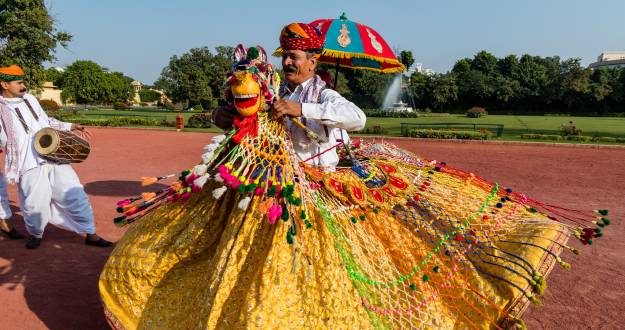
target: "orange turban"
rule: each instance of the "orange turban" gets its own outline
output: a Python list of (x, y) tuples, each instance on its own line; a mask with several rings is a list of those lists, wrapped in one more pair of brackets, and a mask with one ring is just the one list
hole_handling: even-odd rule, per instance
[(12, 65), (4, 68), (0, 68), (0, 80), (5, 81), (23, 80), (25, 74), (22, 68), (16, 65)]
[(291, 23), (283, 28), (280, 35), (280, 46), (274, 53), (275, 56), (280, 56), (283, 50), (285, 51), (292, 50), (298, 50), (309, 51), (315, 53), (320, 53), (324, 46), (325, 42), (325, 38), (317, 28), (311, 25), (304, 23)]

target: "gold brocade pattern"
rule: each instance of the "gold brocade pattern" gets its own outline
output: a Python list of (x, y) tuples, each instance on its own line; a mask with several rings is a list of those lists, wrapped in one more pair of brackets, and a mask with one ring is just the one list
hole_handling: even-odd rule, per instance
[[(280, 224), (269, 225), (257, 211), (257, 202), (245, 212), (235, 207), (239, 197), (232, 191), (218, 201), (208, 196), (212, 187), (207, 187), (204, 192), (191, 198), (184, 207), (174, 203), (163, 206), (132, 226), (116, 247), (101, 276), (100, 288), (107, 311), (113, 322), (126, 329), (256, 329), (261, 328), (296, 329), (439, 328), (491, 328), (494, 320), (500, 323), (511, 321), (503, 311), (525, 297), (505, 283), (485, 277), (459, 263), (452, 258), (437, 255), (427, 263), (440, 266), (440, 270), (426, 284), (418, 279), (411, 279), (419, 289), (413, 290), (406, 284), (382, 289), (380, 293), (373, 291), (370, 284), (351, 279), (336, 248), (342, 244), (329, 230), (318, 210), (312, 215), (313, 227), (298, 235), (302, 237), (291, 245), (284, 239), (288, 227)], [(355, 225), (351, 222), (335, 223), (351, 244), (353, 255), (367, 274), (375, 275), (379, 279), (394, 279), (410, 271), (417, 260), (421, 260), (437, 245), (418, 235), (421, 229), (390, 218), (372, 217)], [(551, 239), (564, 243), (566, 238), (558, 224), (536, 226), (530, 222), (516, 231), (525, 231), (543, 236), (530, 241), (552, 249)], [(543, 253), (520, 245), (507, 249), (537, 268), (544, 262), (554, 260)], [(396, 314), (369, 310), (377, 304), (400, 307)], [(506, 277), (525, 289), (530, 289), (521, 277)], [(488, 193), (474, 187), (470, 193), (485, 199)], [(446, 177), (448, 187), (461, 184), (460, 180)], [(505, 276), (503, 271), (492, 266), (493, 273)], [(422, 306), (423, 297), (437, 297)], [(372, 299), (364, 307), (362, 296)], [(528, 221), (535, 215), (526, 213)]]
[(307, 328), (365, 329), (370, 327), (370, 322), (335, 250), (331, 248), (332, 239), (321, 223), (316, 226), (320, 230), (306, 232), (307, 240), (313, 240), (317, 243), (307, 246), (310, 260), (301, 253), (302, 246), (297, 243), (290, 245), (285, 241), (286, 226), (270, 225), (265, 221), (260, 221), (254, 204), (245, 212), (234, 207), (237, 197), (232, 193), (213, 203), (206, 203), (207, 191), (192, 198), (184, 209), (175, 204), (167, 205), (131, 227), (116, 247), (101, 277), (100, 288), (107, 309), (125, 329), (241, 329), (245, 328), (284, 329)]

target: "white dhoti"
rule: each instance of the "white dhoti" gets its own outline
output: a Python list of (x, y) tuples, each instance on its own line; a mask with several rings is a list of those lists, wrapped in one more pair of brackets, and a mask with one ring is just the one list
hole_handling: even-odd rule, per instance
[(92, 209), (87, 196), (76, 173), (70, 165), (48, 164), (42, 164), (23, 173), (19, 181), (19, 194), (21, 206), (24, 213), (24, 219), (27, 231), (30, 235), (41, 238), (47, 224), (50, 223), (78, 233), (92, 234), (96, 233)]
[(4, 175), (0, 173), (0, 219), (9, 219), (12, 217), (12, 213), (10, 208), (9, 199), (7, 188), (7, 184), (6, 179)]

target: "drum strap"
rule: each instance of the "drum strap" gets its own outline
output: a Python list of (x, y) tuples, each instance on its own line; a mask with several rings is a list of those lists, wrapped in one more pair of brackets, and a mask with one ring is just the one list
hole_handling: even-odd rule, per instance
[(15, 110), (19, 120), (21, 123), (26, 133), (29, 133), (29, 128), (24, 119), (19, 109), (19, 108), (16, 107)]
[(39, 119), (38, 115), (37, 115), (29, 101), (25, 98), (24, 99), (24, 100), (32, 115), (35, 119), (37, 121), (39, 121)]

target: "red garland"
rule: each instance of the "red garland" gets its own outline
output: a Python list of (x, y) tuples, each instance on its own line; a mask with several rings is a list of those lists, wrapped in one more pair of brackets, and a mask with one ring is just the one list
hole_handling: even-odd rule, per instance
[(244, 137), (248, 135), (254, 137), (258, 135), (258, 123), (257, 114), (255, 114), (250, 116), (246, 116), (236, 115), (234, 119), (234, 125), (237, 129), (237, 131), (232, 138), (238, 145)]

